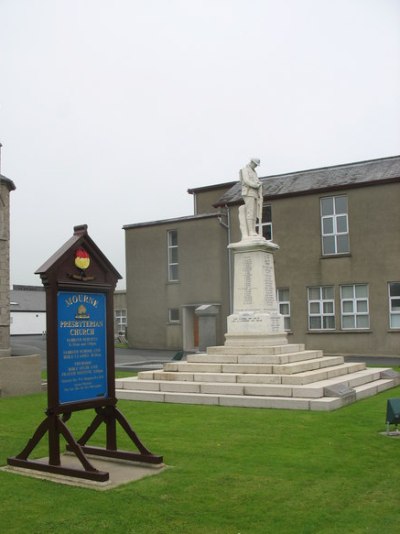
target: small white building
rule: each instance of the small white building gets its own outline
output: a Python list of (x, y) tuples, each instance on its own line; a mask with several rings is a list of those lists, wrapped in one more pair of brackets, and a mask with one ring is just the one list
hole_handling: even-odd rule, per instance
[(10, 292), (10, 335), (28, 335), (43, 334), (46, 330), (46, 297), (44, 288), (39, 286), (13, 285), (13, 289)]

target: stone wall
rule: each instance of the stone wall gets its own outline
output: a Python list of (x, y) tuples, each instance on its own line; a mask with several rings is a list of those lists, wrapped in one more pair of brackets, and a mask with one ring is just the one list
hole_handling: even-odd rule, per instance
[(0, 176), (0, 357), (5, 356), (10, 356), (10, 312), (9, 289), (10, 285), (9, 266), (9, 239), (10, 235), (9, 226), (10, 216), (9, 206), (10, 190), (14, 189), (12, 182), (10, 187), (10, 181)]

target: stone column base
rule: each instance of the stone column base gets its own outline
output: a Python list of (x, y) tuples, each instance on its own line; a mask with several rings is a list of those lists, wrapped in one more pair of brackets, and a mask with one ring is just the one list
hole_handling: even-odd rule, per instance
[(225, 342), (225, 346), (234, 347), (258, 347), (273, 346), (284, 345), (288, 343), (287, 337), (286, 333), (279, 333), (281, 334), (258, 335), (254, 335), (248, 334), (244, 335), (236, 334), (225, 334), (226, 341)]
[(284, 320), (283, 316), (276, 312), (266, 313), (254, 313), (248, 312), (246, 313), (239, 313), (230, 315), (227, 320), (228, 325), (225, 344), (231, 346), (252, 346), (275, 345), (288, 344), (287, 335), (284, 329)]

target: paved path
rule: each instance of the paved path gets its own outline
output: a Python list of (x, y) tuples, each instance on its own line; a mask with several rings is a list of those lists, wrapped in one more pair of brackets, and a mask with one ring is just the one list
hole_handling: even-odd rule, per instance
[[(116, 369), (134, 371), (141, 370), (162, 368), (164, 362), (170, 361), (175, 355), (177, 351), (142, 349), (123, 349), (115, 348)], [(12, 336), (11, 341), (12, 355), (16, 356), (34, 354), (40, 354), (42, 358), (42, 368), (46, 369), (46, 338), (39, 335), (27, 336)]]
[[(177, 351), (145, 349), (121, 349), (117, 348), (115, 351), (116, 369), (134, 371), (163, 368), (163, 363), (170, 361), (175, 355)], [(42, 357), (42, 368), (46, 369), (46, 338), (38, 334), (33, 336), (11, 336), (12, 356), (35, 354), (40, 354)], [(368, 365), (396, 366), (400, 366), (400, 357), (378, 357), (348, 356), (345, 361), (359, 361), (364, 362)]]

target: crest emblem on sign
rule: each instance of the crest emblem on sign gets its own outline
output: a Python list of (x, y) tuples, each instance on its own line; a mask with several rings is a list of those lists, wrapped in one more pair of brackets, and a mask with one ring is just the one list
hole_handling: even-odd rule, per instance
[(76, 268), (79, 269), (80, 273), (79, 275), (74, 274), (69, 276), (74, 279), (85, 281), (93, 280), (95, 277), (85, 275), (85, 271), (89, 268), (91, 261), (89, 254), (84, 248), (80, 247), (75, 251), (74, 262)]

